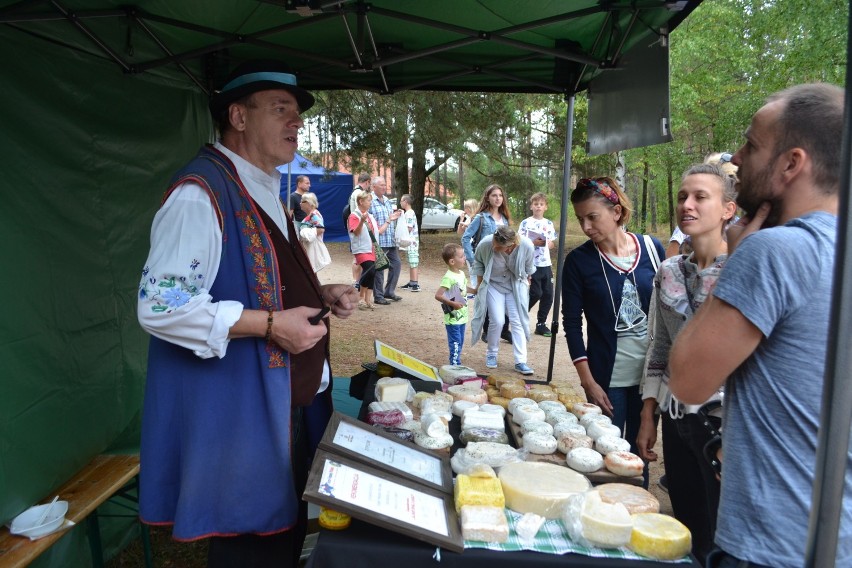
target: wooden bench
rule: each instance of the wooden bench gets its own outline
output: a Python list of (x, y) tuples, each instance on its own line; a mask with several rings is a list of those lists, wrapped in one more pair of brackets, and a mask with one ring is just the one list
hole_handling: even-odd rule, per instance
[[(88, 534), (94, 566), (101, 567), (103, 563), (97, 508), (106, 501), (116, 497), (130, 501), (135, 505), (138, 501), (126, 492), (138, 489), (139, 455), (99, 455), (67, 482), (52, 493), (46, 499), (58, 494), (60, 499), (68, 501), (69, 506), (66, 518), (78, 524), (84, 521), (88, 524)], [(8, 528), (2, 527), (0, 531), (0, 568), (15, 568), (27, 566), (66, 534), (66, 530), (61, 530), (40, 539), (32, 541), (25, 537), (10, 534)], [(143, 526), (141, 532), (146, 566), (151, 566), (148, 530)]]

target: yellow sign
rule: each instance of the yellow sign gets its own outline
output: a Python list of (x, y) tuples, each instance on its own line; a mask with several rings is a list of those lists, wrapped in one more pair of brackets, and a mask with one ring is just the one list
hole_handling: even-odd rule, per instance
[(385, 363), (421, 379), (440, 382), (437, 368), (427, 364), (407, 354), (381, 342), (376, 340), (375, 344), (376, 356), (377, 360)]

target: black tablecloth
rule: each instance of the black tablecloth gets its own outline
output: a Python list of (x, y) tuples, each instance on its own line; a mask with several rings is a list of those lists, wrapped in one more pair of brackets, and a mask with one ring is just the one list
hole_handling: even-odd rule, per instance
[(678, 567), (691, 568), (697, 566), (696, 562), (675, 564), (656, 562), (591, 557), (575, 554), (555, 555), (528, 551), (510, 552), (501, 552), (482, 549), (467, 549), (461, 554), (441, 549), (441, 561), (432, 558), (436, 550), (435, 546), (353, 519), (350, 528), (340, 531), (321, 530), (318, 540), (307, 564), (307, 568), (454, 568), (517, 568), (540, 567), (647, 568)]

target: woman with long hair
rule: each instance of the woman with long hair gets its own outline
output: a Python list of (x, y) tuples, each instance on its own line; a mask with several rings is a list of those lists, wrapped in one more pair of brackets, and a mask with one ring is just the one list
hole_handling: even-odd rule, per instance
[(496, 184), (491, 184), (485, 189), (478, 208), (463, 235), (461, 240), (467, 262), (472, 266), (474, 261), (474, 250), (481, 240), (494, 233), (499, 226), (510, 226), (511, 218), (506, 201), (505, 195), (502, 187)]
[[(590, 179), (581, 179), (570, 196), (580, 227), (589, 240), (569, 253), (563, 269), (563, 320), (570, 354), (588, 401), (599, 406), (624, 433), (635, 453), (642, 401), (639, 391), (648, 345), (648, 327), (647, 320), (654, 276), (660, 259), (664, 257), (664, 249), (656, 238), (633, 234), (624, 230), (631, 213), (631, 203), (616, 182), (607, 176)], [(586, 322), (586, 341), (583, 334), (583, 318)]]
[(720, 484), (704, 455), (704, 447), (713, 436), (708, 425), (717, 432), (721, 424), (721, 391), (717, 393), (702, 405), (685, 405), (672, 396), (668, 388), (668, 360), (672, 344), (679, 332), (711, 292), (727, 258), (726, 228), (736, 212), (734, 179), (719, 165), (697, 164), (688, 169), (684, 175), (677, 196), (677, 224), (691, 242), (691, 253), (675, 255), (662, 263), (654, 281), (654, 326), (642, 396), (644, 400), (637, 443), (640, 456), (649, 461), (655, 461), (658, 457), (653, 450), (657, 436), (656, 415), (658, 408), (662, 416), (663, 451), (668, 490), (674, 514), (692, 532), (693, 552), (702, 564), (712, 548), (719, 502)]
[(472, 338), (479, 338), (485, 324), (486, 312), (491, 316), (486, 332), (488, 346), (486, 350), (486, 367), (496, 369), (500, 335), (504, 320), (508, 318), (512, 339), (514, 370), (524, 375), (532, 375), (533, 371), (527, 364), (527, 353), (526, 346), (529, 339), (528, 311), (530, 276), (535, 273), (534, 256), (534, 247), (531, 240), (518, 234), (510, 226), (502, 225), (491, 235), (484, 237), (476, 248), (472, 273), (478, 276), (478, 285), (471, 286), (476, 292), (473, 318), (471, 322)]
[(373, 246), (373, 239), (370, 235), (371, 230), (376, 240), (379, 230), (375, 219), (369, 212), (373, 197), (372, 193), (365, 191), (360, 191), (356, 196), (357, 210), (351, 213), (348, 219), (348, 226), (352, 252), (355, 258), (355, 262), (361, 267), (359, 309), (366, 310), (374, 310), (373, 297), (373, 292), (375, 277), (375, 272), (373, 268), (376, 258)]

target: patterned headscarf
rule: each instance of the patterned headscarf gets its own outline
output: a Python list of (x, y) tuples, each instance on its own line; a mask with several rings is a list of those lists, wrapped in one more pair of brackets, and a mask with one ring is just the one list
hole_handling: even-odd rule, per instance
[(600, 181), (588, 178), (583, 178), (578, 183), (578, 187), (591, 188), (596, 193), (602, 196), (615, 205), (619, 205), (619, 197), (613, 188), (604, 181)]

